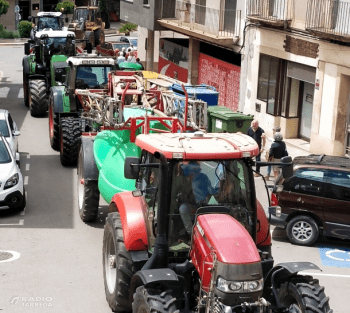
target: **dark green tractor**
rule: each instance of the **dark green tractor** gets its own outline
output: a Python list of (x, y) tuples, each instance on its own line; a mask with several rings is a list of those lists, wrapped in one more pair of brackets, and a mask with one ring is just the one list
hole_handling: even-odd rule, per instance
[(45, 116), (48, 108), (48, 99), (49, 91), (51, 86), (57, 86), (55, 79), (55, 72), (64, 70), (67, 65), (66, 61), (69, 56), (76, 56), (75, 37), (74, 33), (67, 31), (50, 31), (42, 31), (36, 33), (36, 40), (29, 40), (25, 45), (25, 55), (22, 62), (23, 68), (23, 79), (24, 101), (25, 105), (29, 107), (31, 115), (35, 117)]

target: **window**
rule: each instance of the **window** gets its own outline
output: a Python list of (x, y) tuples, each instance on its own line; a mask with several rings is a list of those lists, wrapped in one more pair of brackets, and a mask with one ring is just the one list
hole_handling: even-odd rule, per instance
[(8, 126), (5, 120), (0, 120), (0, 133), (5, 137), (10, 137)]
[(149, 0), (143, 0), (143, 5), (149, 5)]
[(0, 164), (7, 163), (11, 162), (11, 158), (7, 149), (6, 146), (3, 141), (0, 141)]
[(327, 197), (343, 201), (350, 201), (350, 173), (334, 170), (329, 170), (327, 174), (327, 192), (326, 190)]

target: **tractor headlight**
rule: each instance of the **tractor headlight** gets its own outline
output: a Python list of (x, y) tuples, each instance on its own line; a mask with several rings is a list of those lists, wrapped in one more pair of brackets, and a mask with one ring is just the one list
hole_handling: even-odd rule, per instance
[(7, 189), (12, 187), (16, 185), (17, 183), (18, 185), (19, 180), (19, 176), (16, 172), (16, 174), (12, 175), (6, 182), (4, 186), (4, 189)]
[(217, 289), (223, 292), (228, 293), (239, 293), (254, 292), (259, 291), (263, 289), (263, 279), (251, 281), (242, 281), (244, 282), (236, 281), (228, 281), (224, 279), (220, 276), (217, 280)]

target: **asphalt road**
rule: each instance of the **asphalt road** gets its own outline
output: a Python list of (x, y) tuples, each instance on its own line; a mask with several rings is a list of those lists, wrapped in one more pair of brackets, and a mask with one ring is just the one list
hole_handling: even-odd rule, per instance
[[(47, 118), (32, 118), (23, 103), (22, 76), (22, 68), (23, 46), (15, 47), (0, 47), (0, 108), (9, 109), (21, 132), (19, 139), (19, 149), (21, 153), (21, 167), (27, 189), (27, 207), (23, 214), (0, 211), (0, 251), (12, 251), (18, 258), (8, 262), (0, 261), (0, 312), (79, 312), (83, 313), (111, 312), (105, 299), (102, 270), (102, 250), (103, 222), (107, 209), (105, 205), (101, 206), (100, 222), (88, 225), (80, 220), (77, 207), (76, 176), (76, 168), (66, 168), (61, 166), (58, 153), (51, 149), (49, 143)], [(321, 268), (323, 272), (313, 271), (315, 277), (319, 279), (330, 299), (331, 308), (337, 313), (349, 312), (347, 298), (350, 287), (350, 242), (319, 241), (314, 247), (301, 247), (290, 245), (283, 231), (273, 229), (273, 255), (276, 263), (291, 261), (312, 261)], [(259, 200), (267, 207), (267, 198), (261, 178), (257, 178), (256, 185)]]

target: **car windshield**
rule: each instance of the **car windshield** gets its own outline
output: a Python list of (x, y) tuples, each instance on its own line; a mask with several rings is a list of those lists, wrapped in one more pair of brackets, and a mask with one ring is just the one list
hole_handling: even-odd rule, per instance
[(50, 28), (54, 30), (56, 30), (60, 29), (60, 27), (59, 18), (55, 17), (40, 17), (38, 23), (38, 29), (41, 30), (45, 29), (46, 28)]
[(76, 20), (80, 22), (82, 18), (82, 22), (83, 21), (88, 19), (88, 10), (86, 9), (77, 9), (75, 12), (74, 20)]
[(137, 47), (138, 43), (139, 42), (135, 39), (130, 39), (131, 45), (132, 43), (134, 47)]
[(81, 66), (77, 68), (76, 84), (76, 88), (78, 89), (82, 89), (93, 88), (102, 89), (107, 87), (108, 79), (108, 72), (112, 70), (111, 66)]
[(47, 46), (51, 48), (56, 48), (60, 45), (64, 46), (66, 44), (67, 40), (67, 38), (65, 37), (50, 37), (52, 38), (47, 38)]
[(127, 48), (131, 46), (129, 44), (125, 44), (113, 43), (113, 50), (119, 49), (121, 52), (122, 48), (128, 49)]
[(0, 141), (0, 164), (2, 164), (11, 162), (11, 158), (6, 146), (3, 141)]
[(196, 212), (199, 207), (221, 206), (230, 210), (229, 214), (237, 220), (252, 234), (253, 228), (254, 209), (251, 206), (251, 189), (249, 183), (249, 169), (244, 160), (231, 160), (227, 161), (178, 162), (174, 167), (172, 177), (172, 185), (170, 211), (169, 239), (171, 250), (175, 251), (188, 248), (187, 244), (191, 234)]
[(0, 133), (5, 137), (10, 137), (8, 126), (5, 120), (0, 120)]

